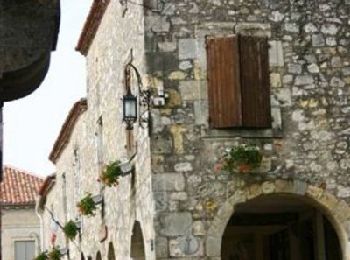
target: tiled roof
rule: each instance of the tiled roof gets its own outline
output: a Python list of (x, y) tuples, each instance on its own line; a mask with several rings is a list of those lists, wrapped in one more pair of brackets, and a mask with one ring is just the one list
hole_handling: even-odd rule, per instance
[(69, 112), (67, 117), (64, 123), (61, 128), (59, 135), (55, 142), (53, 146), (53, 148), (49, 156), (49, 159), (54, 163), (56, 163), (57, 159), (58, 159), (68, 143), (71, 135), (74, 129), (74, 127), (77, 121), (82, 114), (86, 111), (88, 107), (87, 100), (84, 98), (79, 101), (75, 103)]
[(76, 50), (78, 51), (85, 56), (88, 52), (90, 46), (95, 36), (102, 19), (105, 12), (110, 2), (110, 0), (94, 0), (94, 1), (90, 9), (88, 16), (81, 33), (79, 41), (77, 45)]
[(4, 166), (4, 177), (3, 181), (0, 185), (0, 200), (3, 205), (9, 206), (32, 205), (35, 203), (35, 198), (44, 180), (27, 172), (8, 166)]

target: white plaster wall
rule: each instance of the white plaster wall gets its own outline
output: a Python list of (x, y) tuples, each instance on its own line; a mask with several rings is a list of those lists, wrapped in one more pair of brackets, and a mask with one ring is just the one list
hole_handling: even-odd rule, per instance
[(40, 226), (39, 219), (35, 212), (34, 205), (27, 208), (23, 208), (3, 209), (2, 214), (2, 228), (1, 232), (2, 238), (2, 255), (4, 260), (15, 260), (15, 241), (35, 241), (36, 252), (39, 252), (40, 242)]

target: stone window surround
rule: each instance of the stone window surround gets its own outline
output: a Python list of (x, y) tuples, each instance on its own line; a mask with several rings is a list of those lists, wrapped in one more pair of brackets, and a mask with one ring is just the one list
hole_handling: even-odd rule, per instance
[[(269, 23), (264, 24), (254, 23), (245, 23), (228, 22), (224, 23), (207, 23), (196, 26), (195, 31), (195, 37), (192, 43), (187, 39), (179, 39), (179, 59), (198, 59), (201, 68), (206, 68), (207, 64), (206, 57), (206, 53), (205, 38), (208, 36), (218, 37), (219, 36), (228, 36), (240, 33), (240, 34), (251, 35), (259, 37), (268, 37), (271, 49), (270, 50), (270, 67), (284, 67), (284, 62), (282, 45), (279, 41), (271, 40), (271, 27)], [(204, 131), (201, 131), (202, 138), (238, 137), (267, 138), (283, 138), (283, 127), (281, 119), (282, 107), (276, 107), (276, 105), (271, 104), (272, 127), (268, 129), (243, 129), (241, 128), (225, 130), (210, 129), (206, 120), (208, 111), (204, 112), (200, 117), (203, 118), (202, 127)], [(206, 77), (206, 73), (202, 73), (205, 75), (201, 75), (201, 82), (203, 83), (198, 84), (199, 90), (200, 100), (194, 102), (201, 103), (198, 106), (207, 110), (207, 86), (203, 81)], [(199, 109), (201, 114), (202, 109)], [(185, 52), (185, 46), (187, 50)]]
[(11, 238), (12, 241), (11, 246), (11, 252), (13, 252), (13, 257), (15, 257), (15, 242), (30, 242), (34, 241), (35, 249), (35, 255), (37, 255), (40, 251), (40, 244), (39, 236), (40, 235), (33, 232), (28, 235), (24, 236), (16, 236)]

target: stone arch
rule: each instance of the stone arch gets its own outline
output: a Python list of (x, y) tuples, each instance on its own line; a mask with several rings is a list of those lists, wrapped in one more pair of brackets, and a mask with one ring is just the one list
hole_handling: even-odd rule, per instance
[(132, 231), (131, 241), (130, 246), (130, 255), (131, 259), (136, 260), (144, 260), (145, 258), (145, 253), (144, 240), (142, 231), (141, 226), (139, 221), (135, 221)]
[(112, 242), (109, 242), (108, 251), (108, 260), (115, 260), (116, 258), (115, 253), (114, 246)]
[(257, 198), (258, 196), (272, 194), (276, 195), (281, 194), (299, 197), (310, 202), (326, 216), (332, 224), (338, 236), (341, 247), (342, 255), (343, 259), (350, 259), (350, 242), (348, 242), (349, 237), (346, 226), (348, 221), (350, 221), (350, 208), (344, 200), (339, 200), (333, 195), (321, 188), (315, 186), (309, 185), (305, 182), (297, 180), (276, 180), (253, 184), (237, 190), (231, 197), (227, 199), (219, 209), (208, 229), (206, 241), (206, 252), (207, 256), (216, 257), (221, 258), (221, 249), (222, 237), (223, 235), (229, 220), (234, 213), (235, 207), (238, 204)]
[(102, 256), (99, 250), (96, 255), (96, 260), (102, 260)]

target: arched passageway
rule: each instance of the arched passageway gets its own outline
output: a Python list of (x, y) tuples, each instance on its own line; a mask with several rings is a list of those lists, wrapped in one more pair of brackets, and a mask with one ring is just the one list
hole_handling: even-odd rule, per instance
[(254, 199), (236, 205), (233, 214), (229, 220), (222, 238), (221, 255), (222, 260), (342, 260), (339, 240), (335, 230), (328, 219), (316, 206), (309, 203), (296, 196), (289, 196), (278, 194), (272, 195), (262, 195)]
[(143, 260), (145, 259), (144, 246), (144, 241), (141, 227), (139, 222), (137, 221), (136, 221), (133, 228), (132, 233), (131, 241), (130, 256), (132, 260)]
[(112, 242), (109, 243), (108, 254), (108, 260), (116, 260), (114, 247)]
[[(313, 254), (316, 260), (341, 259), (350, 259), (349, 225), (350, 221), (350, 208), (346, 201), (339, 199), (323, 188), (314, 186), (299, 180), (284, 180), (278, 179), (274, 181), (268, 181), (246, 185), (238, 189), (222, 203), (212, 221), (209, 222), (205, 244), (206, 255), (218, 259), (227, 259), (228, 255), (234, 260), (251, 260), (245, 256), (227, 251), (227, 244), (235, 240), (227, 238), (233, 234), (229, 230), (240, 225), (246, 227), (254, 227), (265, 225), (267, 230), (272, 230), (271, 226), (287, 226), (288, 240), (282, 229), (275, 228), (277, 235), (267, 239), (271, 245), (282, 244), (289, 244), (289, 249), (283, 249), (274, 259), (285, 259), (279, 255), (289, 250), (293, 251), (287, 260), (294, 260), (295, 255), (301, 255), (298, 260), (303, 260), (304, 255)], [(252, 243), (261, 247), (254, 249), (264, 253), (264, 246), (269, 253), (270, 248), (261, 236), (253, 237), (262, 242)], [(252, 240), (249, 236), (246, 242), (238, 243), (236, 251), (245, 251), (247, 247), (242, 245)], [(278, 223), (271, 214), (287, 214)], [(251, 216), (244, 214), (257, 214), (260, 212), (269, 217)], [(294, 251), (297, 246), (298, 253)], [(290, 217), (290, 221), (285, 220)], [(277, 254), (274, 250), (272, 254)], [(304, 245), (301, 241), (305, 241)]]

